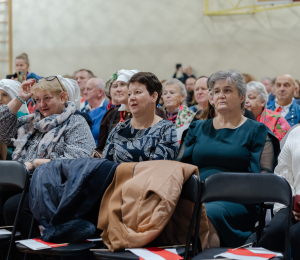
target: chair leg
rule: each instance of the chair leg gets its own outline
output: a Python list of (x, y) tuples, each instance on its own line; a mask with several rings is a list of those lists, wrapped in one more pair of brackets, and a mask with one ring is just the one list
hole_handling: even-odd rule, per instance
[(6, 260), (9, 260), (10, 254), (12, 247), (12, 246), (14, 242), (15, 236), (17, 225), (17, 224), (21, 209), (22, 208), (26, 193), (26, 190), (29, 183), (29, 175), (27, 175), (27, 176), (24, 189), (23, 190), (22, 194), (17, 211), (14, 222), (13, 228), (9, 245), (9, 247)]
[[(34, 223), (34, 217), (32, 217), (32, 219), (29, 233), (28, 238), (29, 240), (31, 237)], [(26, 260), (27, 256), (27, 254), (25, 254), (23, 260)]]

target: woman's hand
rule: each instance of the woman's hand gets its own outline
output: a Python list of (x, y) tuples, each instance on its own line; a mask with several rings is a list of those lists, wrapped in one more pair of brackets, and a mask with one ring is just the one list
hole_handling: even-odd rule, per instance
[(30, 162), (26, 162), (24, 163), (28, 170), (31, 171), (33, 170), (32, 164)]
[[(294, 216), (297, 221), (300, 221), (300, 212), (292, 211)], [(300, 204), (300, 203), (299, 202), (299, 204)]]
[(18, 92), (18, 94), (17, 94), (22, 100), (26, 101), (30, 98), (32, 94), (31, 92), (31, 88), (36, 81), (35, 79), (31, 79), (24, 81), (20, 86)]
[[(35, 159), (33, 162), (33, 163), (36, 169), (39, 165), (40, 165), (50, 162), (50, 159)], [(32, 166), (31, 162), (26, 162), (24, 163), (28, 170), (31, 171), (33, 170), (33, 166)]]

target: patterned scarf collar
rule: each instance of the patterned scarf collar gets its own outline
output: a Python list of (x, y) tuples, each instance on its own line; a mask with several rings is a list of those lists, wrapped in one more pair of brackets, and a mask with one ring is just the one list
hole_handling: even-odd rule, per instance
[(172, 121), (170, 122), (175, 123), (176, 121), (177, 116), (179, 111), (179, 108), (178, 108), (176, 109), (175, 109), (173, 113), (168, 112), (167, 108), (166, 110), (166, 114), (167, 120)]
[(56, 144), (60, 138), (64, 131), (69, 121), (71, 115), (75, 114), (76, 108), (75, 103), (71, 102), (67, 102), (65, 108), (61, 114), (53, 114), (45, 118), (41, 114), (37, 108), (34, 114), (27, 116), (27, 121), (22, 124), (18, 129), (17, 139), (12, 139), (13, 143), (16, 148), (13, 154), (13, 160), (17, 160), (23, 155), (25, 155), (26, 151), (25, 146), (27, 142), (35, 131), (36, 129), (40, 132), (45, 133), (45, 135), (38, 145), (38, 153), (37, 151), (38, 158), (50, 158), (50, 154)]

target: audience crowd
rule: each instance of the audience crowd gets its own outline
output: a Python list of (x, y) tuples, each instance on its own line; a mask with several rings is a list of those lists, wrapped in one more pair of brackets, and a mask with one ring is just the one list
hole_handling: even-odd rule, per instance
[[(24, 53), (16, 57), (15, 64), (16, 73), (23, 72), (23, 80), (14, 77), (0, 80), (0, 160), (12, 160), (20, 162), (33, 174), (32, 183), (43, 182), (42, 169), (53, 171), (65, 168), (72, 162), (82, 165), (89, 164), (89, 169), (77, 168), (90, 174), (95, 171), (94, 166), (99, 162), (109, 161), (110, 165), (157, 160), (178, 160), (198, 167), (200, 180), (204, 180), (213, 174), (226, 172), (274, 173), (285, 178), (291, 186), (293, 195), (300, 195), (300, 169), (299, 164), (300, 146), (299, 129), (300, 113), (300, 94), (299, 82), (292, 75), (282, 74), (273, 79), (265, 77), (258, 81), (251, 75), (234, 70), (218, 71), (206, 76), (195, 77), (191, 67), (187, 66), (184, 70), (179, 65), (172, 78), (161, 81), (151, 72), (141, 72), (137, 69), (129, 70), (120, 68), (107, 80), (97, 78), (89, 69), (80, 69), (74, 73), (74, 77), (50, 76), (41, 77), (29, 71), (29, 58)], [(255, 229), (255, 224), (259, 218), (259, 207), (255, 205), (245, 205), (222, 201), (204, 203), (209, 226), (208, 247), (238, 247), (244, 244)], [(282, 205), (274, 204), (275, 215), (266, 228), (258, 245), (274, 251), (284, 251), (284, 242), (288, 219), (288, 210)], [(24, 239), (28, 236), (32, 216), (48, 216), (47, 206), (38, 207), (37, 197), (45, 198), (45, 194), (40, 194), (36, 187), (31, 185), (25, 199), (17, 226)], [(2, 226), (13, 225), (21, 195), (0, 190), (0, 222)], [(300, 212), (293, 211), (291, 234), (291, 252), (293, 259), (300, 259)], [(48, 230), (53, 223), (50, 217), (38, 220), (34, 227), (34, 235), (39, 236)], [(108, 172), (102, 171), (100, 175), (103, 194), (108, 186), (106, 178)], [(95, 211), (86, 211), (85, 215), (94, 214), (93, 218), (97, 218)], [(99, 209), (101, 198), (100, 196), (95, 206)], [(184, 145), (184, 150), (179, 147), (180, 143)], [(90, 221), (97, 227), (97, 222)], [(187, 129), (183, 135), (183, 129)]]

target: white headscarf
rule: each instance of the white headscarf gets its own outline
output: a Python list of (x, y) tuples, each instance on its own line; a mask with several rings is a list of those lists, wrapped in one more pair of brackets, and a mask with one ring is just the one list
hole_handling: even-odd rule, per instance
[[(15, 95), (17, 95), (19, 87), (20, 87), (21, 83), (18, 81), (13, 80), (9, 79), (2, 79), (0, 82), (0, 89), (4, 90), (11, 98), (11, 99), (15, 98)], [(29, 114), (29, 112), (26, 104), (23, 104), (19, 110), (20, 112)]]
[(138, 73), (139, 72), (141, 71), (137, 70), (127, 70), (124, 69), (117, 71), (117, 75), (118, 75), (116, 82), (121, 81), (128, 83), (128, 82), (134, 74)]
[(57, 77), (61, 82), (63, 84), (67, 91), (67, 93), (69, 97), (69, 101), (71, 101), (75, 103), (78, 111), (79, 110), (80, 112), (80, 102), (81, 98), (80, 93), (80, 89), (76, 81), (72, 79), (65, 78), (59, 75), (57, 75)]

